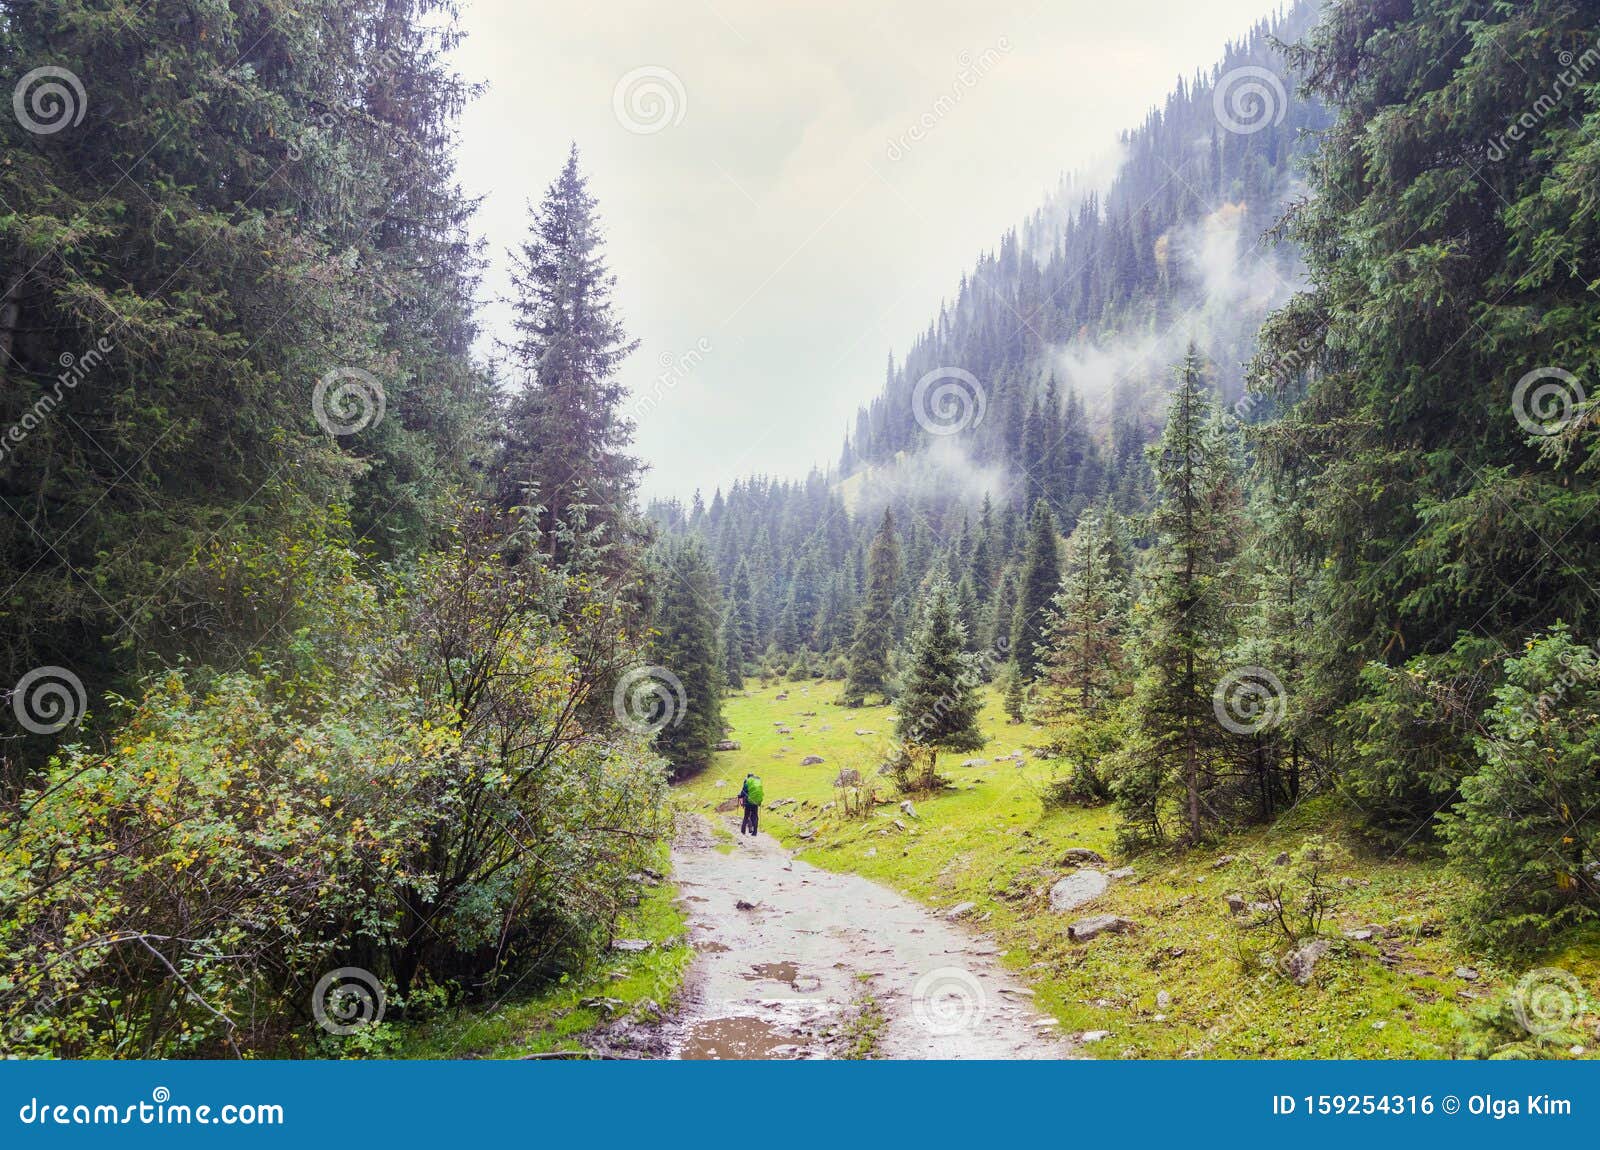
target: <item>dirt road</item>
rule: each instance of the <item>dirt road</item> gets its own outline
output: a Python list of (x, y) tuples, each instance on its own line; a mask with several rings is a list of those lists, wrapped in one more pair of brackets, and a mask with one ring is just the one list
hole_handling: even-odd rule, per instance
[(689, 974), (683, 1013), (671, 1026), (667, 1048), (682, 1058), (815, 1058), (870, 1051), (877, 1057), (915, 1059), (1023, 1059), (1071, 1057), (1071, 1048), (1031, 1006), (1031, 994), (996, 962), (994, 945), (905, 898), (863, 878), (821, 870), (791, 856), (770, 836), (737, 836), (733, 852), (717, 851), (711, 824), (702, 816), (687, 816), (681, 825), (672, 860), (698, 955)]

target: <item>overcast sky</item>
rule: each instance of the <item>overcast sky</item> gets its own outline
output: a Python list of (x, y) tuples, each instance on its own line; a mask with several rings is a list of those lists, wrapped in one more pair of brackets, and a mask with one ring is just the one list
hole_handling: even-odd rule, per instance
[[(489, 89), (464, 115), (460, 174), (469, 190), (486, 196), (477, 224), (496, 263), (485, 290), (504, 292), (504, 250), (524, 234), (526, 201), (539, 198), (575, 140), (603, 214), (620, 309), (630, 332), (644, 342), (623, 370), (638, 425), (636, 451), (651, 466), (644, 493), (688, 497), (753, 472), (792, 477), (836, 460), (846, 425), (881, 385), (886, 355), (904, 350), (978, 255), (1034, 209), (1061, 174), (1105, 163), (1121, 130), (1136, 125), (1180, 75), (1207, 68), (1271, 6), (1270, 0), (645, 0), (467, 0), (458, 67)], [(497, 305), (485, 314), (491, 333), (506, 321)]]

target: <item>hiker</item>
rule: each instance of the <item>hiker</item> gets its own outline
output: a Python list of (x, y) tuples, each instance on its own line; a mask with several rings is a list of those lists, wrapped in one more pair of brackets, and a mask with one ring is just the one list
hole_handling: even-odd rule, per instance
[(739, 797), (743, 807), (743, 817), (740, 834), (748, 833), (753, 836), (758, 833), (759, 807), (764, 797), (764, 790), (761, 779), (753, 773), (748, 773), (745, 779)]

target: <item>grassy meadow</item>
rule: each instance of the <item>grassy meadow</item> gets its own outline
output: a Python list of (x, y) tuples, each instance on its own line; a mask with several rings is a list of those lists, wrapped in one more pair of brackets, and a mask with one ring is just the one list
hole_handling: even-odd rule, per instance
[[(1329, 798), (1306, 802), (1278, 824), (1207, 850), (1119, 858), (1113, 808), (1046, 807), (1039, 796), (1051, 765), (1025, 753), (1025, 763), (999, 759), (1042, 739), (1038, 730), (1008, 723), (996, 693), (988, 695), (982, 721), (989, 745), (973, 755), (941, 756), (947, 790), (913, 799), (914, 817), (903, 812), (890, 780), (876, 774), (894, 725), (889, 707), (841, 708), (836, 682), (773, 684), (730, 695), (724, 714), (740, 750), (718, 753), (711, 767), (677, 789), (683, 807), (706, 812), (736, 792), (747, 770), (764, 777), (766, 797), (761, 826), (814, 865), (868, 875), (941, 911), (972, 902), (963, 919), (995, 939), (1008, 963), (1035, 989), (1037, 1005), (1061, 1020), (1063, 1032), (1110, 1031), (1086, 1050), (1099, 1057), (1189, 1057), (1406, 1058), (1478, 1055), (1568, 1057), (1595, 1053), (1595, 1014), (1536, 1042), (1510, 1020), (1507, 997), (1530, 968), (1561, 967), (1590, 987), (1600, 981), (1600, 931), (1577, 933), (1556, 951), (1512, 968), (1464, 951), (1446, 928), (1452, 902), (1463, 894), (1462, 880), (1440, 863), (1373, 854), (1347, 830), (1340, 810)], [(1333, 880), (1336, 902), (1323, 927), (1332, 944), (1305, 987), (1279, 975), (1274, 959), (1287, 943), (1263, 930), (1241, 930), (1225, 898), (1248, 890), (1252, 873), (1319, 833), (1339, 848)], [(1054, 881), (1076, 869), (1061, 859), (1070, 847), (1089, 847), (1132, 874), (1077, 911), (1052, 912), (1047, 895)], [(841, 768), (856, 768), (885, 801), (862, 820), (842, 817), (833, 781)], [(1135, 929), (1077, 944), (1066, 928), (1079, 917), (1108, 913), (1132, 919)], [(1353, 941), (1343, 934), (1379, 926), (1370, 940)]]

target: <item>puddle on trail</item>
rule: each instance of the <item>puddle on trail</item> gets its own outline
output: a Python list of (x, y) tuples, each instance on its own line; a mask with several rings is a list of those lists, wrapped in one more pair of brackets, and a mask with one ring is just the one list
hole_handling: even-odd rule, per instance
[(752, 965), (751, 972), (741, 976), (748, 981), (769, 980), (788, 984), (794, 990), (803, 994), (821, 989), (821, 980), (813, 975), (800, 975), (797, 964), (790, 962), (777, 962)]
[(746, 1017), (732, 1017), (703, 1021), (694, 1026), (684, 1044), (680, 1057), (686, 1060), (749, 1060), (770, 1059), (794, 1054), (794, 1044), (777, 1033), (770, 1025), (758, 1019)]

